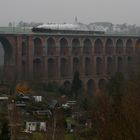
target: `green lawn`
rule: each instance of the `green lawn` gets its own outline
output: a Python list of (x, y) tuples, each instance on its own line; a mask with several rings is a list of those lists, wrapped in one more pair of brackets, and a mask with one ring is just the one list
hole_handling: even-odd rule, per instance
[(38, 132), (34, 133), (33, 132), (32, 139), (33, 140), (44, 140), (44, 135), (41, 133), (36, 133)]
[(75, 136), (72, 134), (66, 134), (65, 136), (65, 140), (76, 140)]

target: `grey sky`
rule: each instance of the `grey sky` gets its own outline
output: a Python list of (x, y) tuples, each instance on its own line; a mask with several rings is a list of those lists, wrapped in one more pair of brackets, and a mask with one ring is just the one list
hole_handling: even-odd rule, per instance
[(33, 21), (40, 22), (58, 22), (56, 23), (70, 22), (70, 23), (74, 22), (74, 17), (76, 16), (78, 17), (78, 21), (85, 23), (97, 22), (102, 21), (106, 21), (114, 23), (127, 23), (140, 25), (140, 15), (139, 17), (140, 9), (139, 11), (140, 4), (140, 0), (0, 0), (0, 25), (8, 25), (9, 21), (17, 23), (18, 22), (22, 20), (23, 21), (29, 22)]

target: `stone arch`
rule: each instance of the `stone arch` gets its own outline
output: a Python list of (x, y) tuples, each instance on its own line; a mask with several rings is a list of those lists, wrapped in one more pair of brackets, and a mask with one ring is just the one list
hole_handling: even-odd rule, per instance
[(42, 42), (40, 38), (35, 38), (34, 41), (34, 56), (40, 56), (38, 57), (43, 56), (43, 47)]
[(85, 75), (88, 75), (86, 76), (91, 75), (91, 59), (87, 57), (85, 59)]
[(3, 73), (4, 75), (3, 71), (4, 72), (3, 70), (4, 66), (4, 49), (1, 43), (0, 44), (0, 82), (4, 80)]
[(113, 74), (113, 70), (114, 66), (112, 57), (108, 57), (107, 60), (107, 73), (108, 75), (112, 75)]
[(4, 64), (4, 49), (2, 44), (1, 43), (0, 41), (0, 66), (1, 68)]
[(27, 56), (27, 46), (25, 42), (22, 42), (22, 54), (23, 58), (25, 56)]
[(96, 88), (95, 81), (93, 79), (89, 79), (87, 83), (87, 94), (92, 95), (96, 92)]
[(54, 78), (56, 74), (55, 73), (55, 68), (56, 70), (55, 64), (55, 60), (53, 58), (49, 58), (48, 61), (48, 77), (50, 78)]
[(1, 66), (1, 72), (0, 76), (1, 74), (0, 80), (8, 81), (8, 82), (12, 80), (14, 80), (15, 76), (17, 75), (15, 67), (15, 58), (13, 54), (15, 50), (14, 49), (9, 40), (5, 37), (0, 37), (1, 53), (1, 58), (2, 56), (1, 61), (2, 61)]
[(106, 87), (106, 80), (104, 79), (100, 79), (98, 83), (98, 86), (99, 90), (104, 91), (105, 91)]
[(65, 88), (71, 90), (71, 82), (68, 80), (64, 81), (64, 84), (63, 84)]
[(68, 76), (68, 69), (69, 71), (68, 67), (67, 63), (68, 65), (68, 63), (66, 59), (65, 58), (61, 58), (60, 61), (60, 73), (61, 77), (65, 77)]
[(90, 54), (92, 51), (92, 44), (91, 40), (87, 38), (87, 39), (84, 40), (83, 45), (84, 43), (83, 49), (83, 53), (86, 54)]
[(79, 58), (75, 57), (74, 59), (73, 57), (73, 75), (77, 70), (80, 74), (80, 62)]
[(33, 64), (33, 74), (34, 78), (41, 78), (42, 74), (42, 69), (43, 69), (42, 65), (42, 61), (41, 60), (37, 58), (38, 59), (34, 59)]
[(113, 42), (112, 39), (107, 39), (105, 46), (105, 53), (108, 54), (113, 54), (114, 50)]
[(103, 44), (101, 40), (100, 39), (96, 39), (95, 42), (94, 46), (94, 50), (95, 54), (102, 54), (103, 52)]
[(135, 48), (135, 52), (136, 54), (140, 54), (140, 40), (139, 38), (136, 42)]
[(67, 55), (69, 50), (68, 46), (69, 47), (68, 45), (68, 41), (64, 38), (63, 37), (60, 41), (60, 54), (65, 55)]
[(103, 73), (103, 63), (102, 58), (98, 57), (96, 59), (96, 74), (98, 75), (102, 75)]
[(0, 41), (3, 47), (4, 53), (4, 64), (12, 64), (14, 60), (13, 59), (13, 55), (12, 57), (13, 53), (13, 48), (9, 41), (7, 41), (9, 40), (4, 37), (0, 37)]
[(116, 53), (118, 54), (122, 54), (124, 50), (124, 49), (123, 45), (124, 47), (123, 42), (121, 39), (118, 39), (116, 43)]
[(48, 55), (55, 55), (56, 53), (56, 43), (54, 39), (50, 37), (47, 41), (47, 51)]
[(23, 59), (21, 65), (22, 80), (25, 80), (26, 78), (26, 63)]
[(128, 64), (131, 64), (133, 59), (132, 58), (131, 56), (128, 56), (127, 59)]
[(118, 57), (117, 66), (117, 72), (121, 72), (122, 74), (123, 70), (123, 61), (122, 57)]
[(76, 55), (80, 54), (80, 43), (79, 39), (76, 38), (72, 40), (72, 54)]
[(127, 66), (128, 74), (132, 74), (130, 73), (133, 72), (133, 58), (130, 56), (128, 56), (127, 59)]
[(128, 54), (132, 54), (133, 52), (133, 44), (131, 39), (128, 39), (126, 43), (126, 53)]
[(67, 81), (64, 81), (64, 86), (72, 85), (70, 84), (72, 83), (68, 80), (65, 80)]

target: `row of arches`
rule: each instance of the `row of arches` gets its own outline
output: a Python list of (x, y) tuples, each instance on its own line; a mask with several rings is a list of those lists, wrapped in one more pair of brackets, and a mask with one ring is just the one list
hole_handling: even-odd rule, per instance
[(89, 79), (86, 84), (87, 92), (89, 95), (93, 95), (96, 91), (96, 89), (98, 89), (102, 91), (104, 91), (106, 87), (107, 81), (104, 79), (99, 79), (97, 83), (92, 79)]
[[(59, 43), (60, 47), (60, 54), (67, 55), (70, 53), (69, 50), (69, 48), (72, 48), (71, 53), (76, 55), (81, 53), (81, 48), (82, 48), (84, 54), (91, 54), (93, 51), (95, 55), (96, 54), (101, 54), (105, 52), (107, 54), (112, 54), (114, 53), (119, 54), (123, 54), (125, 50), (125, 53), (129, 54), (133, 53), (133, 46), (135, 46), (135, 51), (136, 53), (140, 53), (140, 39), (136, 41), (136, 43), (137, 44), (133, 45), (133, 41), (130, 39), (127, 40), (125, 44), (124, 43), (122, 39), (118, 39), (115, 44), (114, 44), (112, 39), (107, 39), (105, 45), (105, 47), (101, 39), (96, 39), (93, 46), (93, 44), (92, 41), (89, 39), (85, 39), (83, 42), (83, 47), (81, 47), (81, 44), (79, 39), (77, 38), (73, 39), (70, 46), (69, 45), (68, 40), (64, 38), (62, 38)], [(34, 41), (34, 55), (37, 56), (43, 56), (43, 52), (44, 48), (47, 50), (47, 54), (49, 55), (53, 55), (57, 53), (57, 48), (58, 46), (55, 40), (56, 39), (50, 38), (47, 41), (46, 47), (45, 45), (44, 47), (40, 38), (35, 38)], [(22, 56), (25, 56), (27, 53), (27, 43), (23, 42), (22, 45)], [(94, 50), (92, 49), (93, 47), (94, 45)]]
[[(47, 61), (47, 69), (45, 69), (45, 61), (38, 58), (33, 60), (33, 73), (34, 77), (41, 77), (45, 75), (46, 76), (47, 74), (48, 78), (56, 78), (59, 74), (61, 78), (70, 77), (77, 71), (78, 71), (86, 77), (93, 75), (101, 76), (106, 75), (112, 76), (115, 72), (123, 72), (126, 70), (124, 69), (129, 69), (132, 67), (133, 61), (132, 57), (128, 56), (130, 57), (127, 57), (127, 62), (121, 57), (114, 58), (112, 57), (107, 57), (106, 60), (101, 57), (96, 57), (96, 58), (93, 63), (93, 59), (90, 57), (86, 57), (83, 59), (78, 58), (80, 57), (75, 57), (71, 59), (62, 57), (59, 61), (57, 59), (53, 58), (48, 58)], [(22, 73), (23, 77), (25, 77), (27, 70), (27, 65), (25, 61), (22, 61)], [(126, 66), (125, 68), (125, 64), (126, 62)]]
[[(104, 79), (100, 79), (97, 81), (96, 79), (96, 81), (92, 79), (90, 79), (85, 83), (86, 87), (86, 90), (87, 94), (91, 95), (95, 95), (94, 94), (97, 90), (98, 89), (102, 91), (104, 91), (106, 87), (107, 81)], [(63, 83), (66, 88), (69, 87), (71, 87), (71, 81), (65, 80), (67, 81), (63, 81), (65, 82)]]
[[(116, 67), (114, 67), (114, 65), (118, 65), (117, 66), (117, 71), (123, 71), (124, 63), (125, 63), (121, 55), (117, 58), (117, 62), (116, 63), (112, 57), (108, 58), (106, 64), (105, 63), (103, 58), (101, 57), (96, 57), (96, 61), (95, 59), (93, 65), (93, 61), (90, 57), (82, 58), (76, 57), (68, 59), (64, 58), (60, 58), (59, 62), (53, 58), (48, 58), (50, 59), (45, 60), (41, 57), (33, 60), (33, 74), (38, 77), (40, 77), (44, 75), (46, 75), (49, 77), (57, 77), (58, 73), (62, 77), (72, 76), (72, 73), (78, 70), (79, 71), (83, 70), (82, 71), (85, 76), (91, 75), (95, 72), (96, 75), (102, 75), (103, 73), (107, 73), (109, 74), (113, 72)], [(15, 66), (20, 67), (21, 65), (20, 54), (19, 49), (21, 52), (21, 48), (19, 46), (15, 47), (13, 47), (14, 45), (10, 43), (13, 42), (4, 37), (0, 37), (0, 41), (2, 46), (3, 52), (3, 62), (4, 68), (6, 72), (7, 76), (10, 72), (15, 71)], [(40, 38), (35, 38), (34, 41), (34, 55), (38, 56), (42, 56), (44, 49), (42, 45), (42, 42)], [(22, 59), (22, 67), (23, 68), (18, 68), (17, 72), (21, 70), (22, 70), (22, 73), (23, 77), (28, 73), (29, 69), (29, 63), (27, 59)], [(94, 45), (95, 46), (94, 51), (98, 52), (99, 53), (103, 51), (103, 44), (101, 40), (102, 39), (96, 39)], [(25, 39), (22, 43), (22, 56), (26, 56), (28, 52), (28, 48), (29, 42), (25, 42), (27, 41)], [(91, 52), (92, 44), (91, 40), (89, 39), (85, 39), (84, 42), (84, 46), (85, 52), (87, 51)], [(60, 39), (60, 44), (61, 48), (66, 48), (64, 49), (68, 50), (69, 46), (68, 40), (64, 38)], [(49, 38), (47, 41), (47, 48), (55, 48), (56, 44), (55, 40), (53, 38)], [(79, 39), (74, 39), (72, 40), (72, 44), (73, 48), (80, 48), (80, 43)], [(110, 50), (112, 49), (113, 43), (112, 39), (107, 39), (106, 44), (107, 48), (111, 48)], [(129, 52), (130, 51), (133, 45), (131, 44), (133, 44), (131, 39), (130, 39), (126, 42)], [(118, 44), (119, 48), (123, 48), (124, 44), (122, 40), (118, 39), (116, 44)], [(140, 40), (136, 40), (136, 48), (140, 48)], [(128, 63), (130, 67), (133, 60), (130, 56), (127, 63)], [(45, 66), (47, 62), (47, 69), (45, 69)], [(139, 50), (136, 50), (138, 54), (140, 52)], [(80, 51), (74, 50), (78, 53)], [(32, 72), (32, 67), (30, 71)], [(54, 53), (54, 51), (51, 52)], [(98, 48), (97, 50), (95, 49)]]

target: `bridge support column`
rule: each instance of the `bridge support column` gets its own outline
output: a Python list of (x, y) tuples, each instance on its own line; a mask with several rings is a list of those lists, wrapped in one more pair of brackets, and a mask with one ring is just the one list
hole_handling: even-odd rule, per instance
[(61, 67), (60, 69), (61, 62), (59, 61), (61, 61), (61, 57), (59, 57), (60, 55), (60, 43), (58, 38), (56, 38), (56, 55), (57, 55), (56, 59), (56, 63), (57, 69), (56, 76), (59, 80), (61, 77), (60, 71)]
[(33, 78), (33, 48), (34, 50), (33, 37), (31, 36), (29, 36), (28, 45), (28, 78), (31, 79)]
[(44, 78), (42, 79), (47, 79), (47, 56), (46, 58), (47, 54), (47, 46), (46, 48), (47, 44), (46, 46), (47, 43), (45, 37), (44, 37), (42, 41), (43, 47), (43, 76)]
[(93, 76), (96, 77), (96, 72), (97, 74), (96, 69), (96, 56), (93, 56)]
[(81, 77), (84, 77), (85, 75), (85, 57), (83, 57), (85, 56), (81, 57)]
[(15, 80), (20, 80), (21, 78), (21, 69), (22, 65), (21, 67), (22, 57), (21, 58), (22, 49), (22, 36), (17, 36), (17, 44), (16, 55), (17, 53), (16, 58), (16, 73), (17, 77), (16, 75)]
[(56, 64), (57, 62), (57, 78), (60, 79), (61, 77), (60, 70), (61, 68), (60, 67), (61, 63), (60, 65), (61, 61), (60, 63), (61, 59), (60, 61), (61, 58), (59, 57), (57, 57), (56, 62), (57, 60)]
[(102, 72), (103, 76), (106, 76), (107, 73), (106, 72), (107, 67), (105, 55), (104, 54), (102, 58), (103, 64), (103, 74)]
[(114, 66), (114, 70), (115, 68), (114, 73), (118, 72), (118, 56), (115, 55)]

